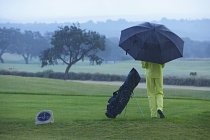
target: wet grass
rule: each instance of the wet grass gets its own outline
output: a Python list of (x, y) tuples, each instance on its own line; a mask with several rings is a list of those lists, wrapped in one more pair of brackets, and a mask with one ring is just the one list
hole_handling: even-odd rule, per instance
[[(128, 61), (123, 61), (109, 62), (105, 62), (101, 65), (100, 66), (96, 65), (95, 66), (89, 65), (89, 61), (79, 62), (72, 66), (71, 71), (70, 69), (71, 72), (82, 73), (93, 73), (112, 74), (123, 75), (127, 75), (128, 73), (133, 67), (137, 69), (140, 75), (144, 75), (144, 70), (140, 67), (140, 62), (132, 60)], [(204, 78), (210, 78), (209, 70), (210, 68), (210, 60), (208, 59), (203, 59), (195, 60), (191, 61), (183, 59), (183, 60), (178, 59), (170, 62), (165, 65), (164, 72), (164, 76), (189, 77), (190, 72), (197, 72), (197, 76), (195, 77)], [(1, 70), (19, 71), (32, 72), (40, 72), (48, 70), (52, 70), (56, 72), (63, 72), (65, 71), (66, 65), (55, 65), (47, 66), (43, 68), (41, 68), (41, 64), (38, 62), (30, 64), (18, 63), (12, 62), (14, 63), (9, 63), (1, 64), (0, 69)]]
[[(164, 110), (166, 117), (165, 119), (151, 119), (149, 113), (148, 101), (147, 101), (145, 89), (135, 89), (135, 98), (131, 98), (126, 110), (114, 120), (106, 118), (104, 114), (105, 112), (107, 102), (113, 91), (119, 88), (116, 86), (85, 84), (74, 82), (69, 82), (61, 80), (57, 80), (38, 78), (26, 78), (14, 76), (0, 76), (0, 139), (30, 140), (73, 139), (92, 139), (142, 139), (146, 140), (155, 139), (166, 139), (164, 140), (173, 139), (188, 139), (192, 140), (203, 139), (208, 139), (210, 136), (209, 132), (210, 130), (210, 100), (209, 91), (199, 91), (175, 89), (169, 89), (165, 90), (166, 94), (164, 102), (165, 108)], [(45, 109), (53, 110), (55, 122), (52, 124), (35, 126), (35, 119), (36, 113)], [(143, 114), (139, 112), (136, 102), (136, 99), (141, 107)]]

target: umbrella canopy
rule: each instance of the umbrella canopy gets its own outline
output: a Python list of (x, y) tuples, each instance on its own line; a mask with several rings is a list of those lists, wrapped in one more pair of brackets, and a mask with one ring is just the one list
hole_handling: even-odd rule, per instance
[(134, 26), (123, 30), (122, 29), (120, 39), (119, 46), (126, 51), (126, 53), (130, 54), (135, 60), (140, 60), (145, 61), (162, 64), (183, 56), (183, 51), (184, 41), (177, 35), (171, 31), (166, 27), (164, 25), (147, 22)]

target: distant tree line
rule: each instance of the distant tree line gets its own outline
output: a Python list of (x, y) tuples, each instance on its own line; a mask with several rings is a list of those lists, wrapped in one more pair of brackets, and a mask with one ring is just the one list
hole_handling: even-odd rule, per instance
[(4, 59), (2, 57), (4, 53), (18, 54), (18, 55), (22, 56), (26, 64), (30, 63), (29, 62), (29, 59), (31, 59), (34, 57), (38, 57), (43, 50), (50, 47), (49, 39), (45, 36), (43, 36), (38, 32), (34, 32), (26, 30), (27, 31), (22, 32), (18, 29), (12, 28), (0, 28), (0, 62), (3, 63), (4, 63)]
[[(3, 54), (5, 53), (9, 53), (21, 55), (25, 61), (25, 63), (29, 63), (30, 60), (35, 57), (38, 57), (42, 51), (48, 48), (52, 47), (51, 41), (51, 37), (52, 37), (54, 33), (52, 32), (45, 33), (44, 35), (36, 31), (32, 31), (26, 30), (21, 32), (20, 29), (11, 28), (7, 28), (3, 27), (4, 28), (0, 28), (0, 62), (4, 64)], [(111, 37), (113, 38), (107, 38), (105, 39), (105, 43), (106, 49), (97, 52), (98, 56), (99, 57), (93, 56), (89, 58), (90, 62), (90, 64), (100, 64), (104, 61), (118, 61), (123, 60), (132, 59), (129, 55), (125, 55), (125, 52), (118, 46), (119, 40), (119, 38), (115, 37)], [(192, 40), (189, 38), (184, 38), (184, 58), (210, 58), (210, 42), (208, 41), (198, 41)]]
[(210, 58), (210, 42), (208, 41), (195, 41), (188, 38), (184, 38), (184, 58)]
[[(210, 41), (209, 35), (210, 29), (210, 19), (178, 19), (180, 20), (163, 18), (155, 21), (153, 20), (150, 22), (154, 22), (159, 23), (164, 25), (181, 37), (188, 37), (193, 40), (197, 40), (202, 41), (207, 40), (205, 41)], [(90, 20), (86, 22), (84, 22), (80, 24), (82, 28), (95, 31), (100, 33), (104, 35), (108, 38), (110, 38), (114, 37), (119, 38), (121, 30), (122, 30), (131, 26), (137, 25), (143, 22), (145, 22), (145, 20), (128, 21), (124, 19), (112, 20), (108, 19), (105, 21), (101, 21), (95, 22)], [(38, 31), (43, 34), (47, 32), (51, 32), (56, 31), (57, 27), (64, 26), (68, 25), (68, 26), (72, 24), (71, 22), (63, 22), (56, 23), (58, 22), (46, 23), (42, 23), (44, 22), (38, 23), (16, 23), (0, 22), (0, 27), (6, 27), (8, 28), (13, 27), (18, 28), (22, 30), (25, 30)]]

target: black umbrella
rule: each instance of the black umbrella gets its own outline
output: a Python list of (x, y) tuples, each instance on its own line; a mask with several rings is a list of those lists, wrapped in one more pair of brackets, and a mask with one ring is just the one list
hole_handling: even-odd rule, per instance
[(146, 22), (145, 23), (139, 24), (139, 25), (128, 28), (121, 31), (121, 34), (119, 46), (122, 48), (136, 60), (140, 60), (145, 61), (162, 64), (183, 56), (183, 50), (184, 42), (181, 38), (171, 31), (166, 27), (164, 25)]

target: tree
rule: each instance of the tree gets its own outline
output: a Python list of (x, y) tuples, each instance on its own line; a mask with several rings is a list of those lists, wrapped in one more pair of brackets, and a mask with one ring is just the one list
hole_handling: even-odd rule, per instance
[(90, 64), (90, 65), (94, 65), (94, 61), (96, 64), (97, 65), (101, 65), (103, 61), (103, 59), (98, 56), (94, 54), (89, 56)]
[(19, 32), (21, 32), (17, 29), (11, 28), (10, 29), (4, 28), (0, 28), (0, 62), (3, 63), (4, 63), (4, 61), (2, 57), (3, 54), (7, 52), (8, 52), (9, 45), (10, 46), (15, 43), (14, 42), (15, 35)]
[(71, 67), (76, 63), (81, 60), (85, 57), (89, 57), (94, 54), (95, 55), (96, 55), (98, 51), (103, 51), (105, 48), (105, 36), (103, 36), (96, 32), (92, 31), (81, 30), (79, 24), (74, 24), (69, 27), (70, 26), (60, 27), (56, 32), (55, 30), (54, 34), (51, 39), (51, 43), (54, 47), (45, 50), (41, 53), (40, 58), (40, 59), (42, 63), (42, 67), (49, 65), (55, 64), (60, 60), (67, 65), (65, 72), (65, 76), (64, 79), (68, 79), (68, 73)]
[(43, 51), (45, 49), (50, 47), (48, 42), (47, 41), (39, 32), (25, 31), (24, 33), (20, 33), (16, 35), (15, 42), (16, 42), (14, 46), (11, 47), (11, 53), (16, 53), (20, 55), (24, 58), (25, 63), (27, 64), (29, 63), (29, 59), (31, 59), (40, 55), (41, 51)]

